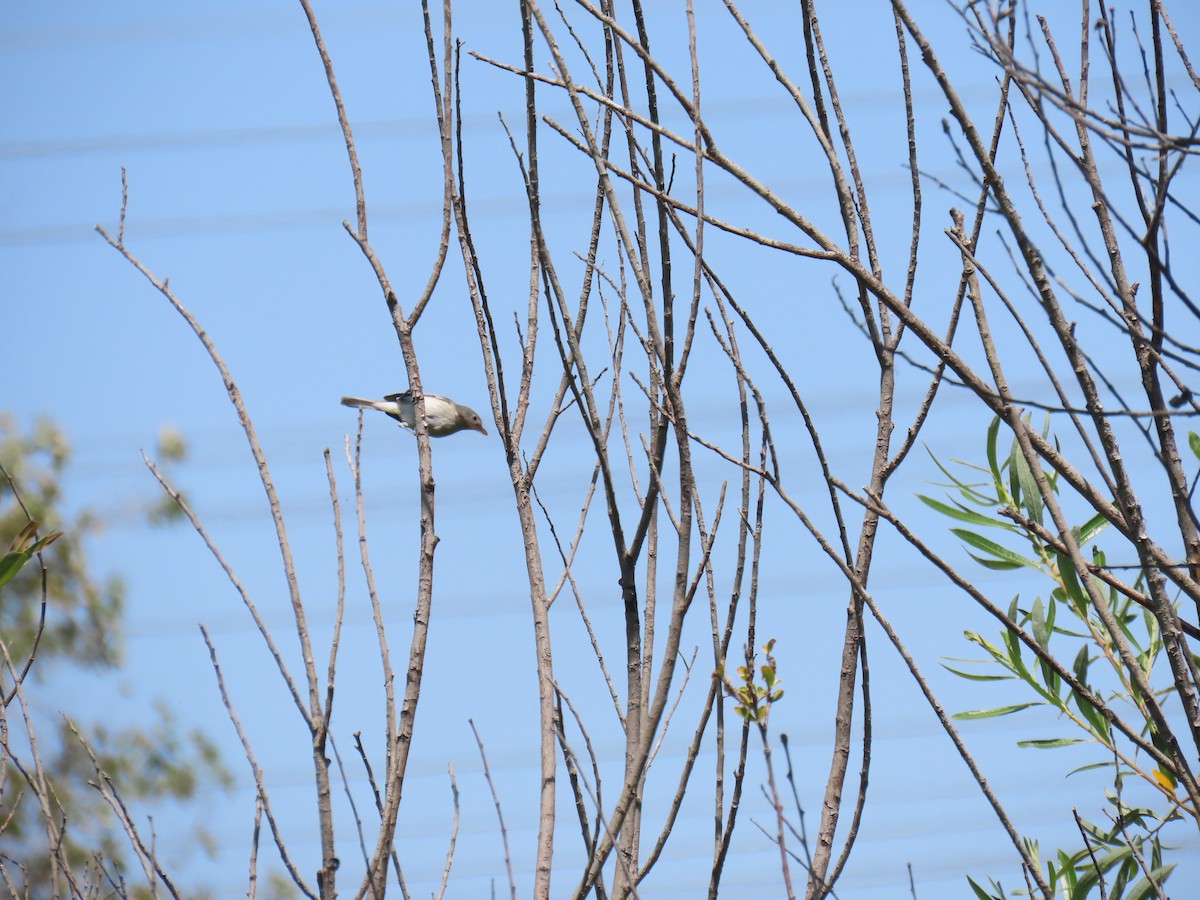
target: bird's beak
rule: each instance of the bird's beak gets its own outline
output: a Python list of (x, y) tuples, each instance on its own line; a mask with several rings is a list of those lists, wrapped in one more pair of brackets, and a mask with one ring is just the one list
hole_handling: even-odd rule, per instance
[(477, 429), (472, 430), (477, 430), (481, 433), (486, 436), (488, 433), (486, 429), (481, 422)]

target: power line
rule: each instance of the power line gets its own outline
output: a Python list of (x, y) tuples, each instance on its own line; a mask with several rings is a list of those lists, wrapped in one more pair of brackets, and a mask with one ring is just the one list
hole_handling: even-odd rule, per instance
[[(93, 155), (126, 151), (151, 150), (185, 150), (247, 146), (263, 146), (281, 143), (341, 140), (341, 130), (335, 121), (316, 124), (286, 123), (262, 126), (200, 129), (181, 131), (49, 139), (0, 141), (0, 160)], [(705, 104), (705, 117), (718, 116), (722, 119), (778, 121), (779, 114), (792, 108), (793, 104), (785, 98), (757, 95), (734, 100), (715, 100)], [(434, 133), (435, 125), (426, 115), (354, 121), (352, 125), (356, 137), (410, 139)], [(882, 104), (894, 99), (891, 91), (874, 90), (851, 93), (846, 101), (868, 106)], [(496, 123), (495, 113), (475, 114), (465, 113), (461, 120), (464, 126), (490, 126)], [(986, 86), (965, 89), (965, 94), (983, 96)], [(941, 98), (932, 91), (926, 91), (923, 100), (932, 104)]]
[[(195, 41), (228, 38), (244, 39), (248, 37), (286, 39), (309, 35), (303, 16), (251, 11), (252, 7), (246, 5), (235, 15), (186, 15), (173, 18), (137, 18), (114, 22), (110, 17), (80, 26), (75, 18), (45, 26), (38, 25), (0, 32), (0, 47), (8, 52), (39, 51), (56, 47), (109, 47), (134, 44), (190, 43)], [(373, 4), (334, 5), (320, 14), (324, 30), (375, 31), (384, 26), (402, 26), (403, 20), (395, 4), (381, 3)], [(494, 4), (478, 4), (477, 16), (483, 16)]]
[[(304, 143), (326, 140), (341, 141), (341, 130), (335, 122), (316, 124), (280, 124), (265, 126), (226, 128), (58, 139), (24, 140), (0, 142), (0, 160), (39, 159), (58, 156), (77, 157), (129, 151), (160, 150), (189, 150)], [(355, 137), (409, 139), (422, 136), (425, 131), (432, 133), (434, 126), (427, 117), (414, 116), (354, 123)], [(464, 116), (464, 124), (492, 123), (494, 117)]]

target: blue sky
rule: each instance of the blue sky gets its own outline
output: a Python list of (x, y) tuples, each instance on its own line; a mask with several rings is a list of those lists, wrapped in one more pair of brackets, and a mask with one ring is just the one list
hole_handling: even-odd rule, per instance
[[(8, 85), (0, 147), (0, 298), (9, 337), (0, 361), (9, 408), (24, 427), (43, 414), (60, 421), (75, 450), (68, 498), (114, 519), (90, 550), (96, 566), (129, 582), (127, 666), (116, 679), (63, 676), (41, 703), (138, 723), (155, 697), (220, 742), (239, 783), (230, 795), (204, 798), (205, 819), (219, 840), (219, 866), (209, 866), (159, 818), (159, 848), (223, 897), (242, 891), (253, 787), (221, 704), (197, 622), (211, 628), (237, 706), (306, 872), (318, 857), (305, 732), (240, 601), (189, 528), (152, 529), (130, 511), (158, 490), (139, 458), (166, 424), (184, 432), (191, 455), (171, 470), (295, 661), (286, 597), (264, 497), (219, 378), (183, 321), (91, 228), (116, 225), (122, 165), (129, 176), (128, 247), (175, 291), (209, 332), (238, 380), (280, 491), (319, 648), (334, 605), (333, 551), (322, 448), (333, 449), (347, 524), (352, 493), (340, 448), (355, 419), (336, 399), (403, 389), (403, 365), (376, 281), (340, 222), (353, 216), (353, 188), (323, 73), (299, 5), (276, 0), (260, 4), (31, 4), (10, 8), (0, 29), (0, 71)], [(536, 695), (521, 541), (454, 246), (446, 272), (416, 336), (424, 386), (481, 410), (492, 436), (465, 434), (437, 443), (437, 592), (423, 699), (398, 837), (410, 888), (418, 895), (436, 886), (451, 820), (446, 764), (456, 769), (463, 810), (451, 895), (480, 896), (504, 877), (499, 837), (468, 718), (478, 725), (505, 809), (519, 886), (531, 885), (536, 809)], [(922, 899), (963, 896), (963, 871), (1019, 883), (1013, 851), (897, 658), (876, 628), (871, 632), (877, 725), (871, 802), (840, 896), (885, 899), (905, 890), (911, 860)], [(372, 239), (405, 306), (425, 283), (438, 236), (441, 173), (419, 14), (407, 4), (356, 2), (317, 6), (362, 157)], [(739, 264), (739, 246), (713, 238), (713, 253), (790, 356), (846, 483), (864, 484), (874, 420), (872, 361), (839, 310), (827, 270), (767, 255)], [(789, 697), (772, 712), (773, 729), (790, 734), (810, 830), (814, 830), (826, 770), (845, 590), (794, 521), (773, 505), (764, 542), (760, 635), (773, 635)], [(706, 107), (728, 151), (780, 192), (832, 225), (821, 167), (777, 86), (752, 60), (720, 8), (699, 15)], [(494, 306), (506, 318), (526, 303), (528, 236), (523, 191), (496, 112), (518, 126), (524, 97), (513, 77), (463, 58), (472, 219)], [(896, 70), (890, 18), (863, 4), (830, 5), (826, 20), (866, 175), (885, 228), (909, 229), (902, 113), (889, 90)], [(1046, 849), (1076, 840), (1068, 808), (1093, 809), (1104, 783), (1093, 775), (1065, 776), (1075, 756), (1015, 749), (1017, 739), (1061, 734), (1068, 726), (1031, 715), (964, 725), (963, 732), (1022, 829)], [(877, 594), (950, 710), (1025, 700), (997, 688), (981, 699), (937, 666), (942, 657), (973, 655), (961, 632), (995, 627), (885, 533), (873, 578)], [(363, 471), (372, 550), (397, 654), (406, 648), (417, 534), (414, 442), (388, 420), (367, 417)], [(361, 810), (369, 801), (352, 755), (352, 733), (379, 734), (378, 669), (361, 574), (351, 566), (334, 730)], [(592, 739), (611, 765), (622, 750), (572, 605), (565, 596), (553, 609), (557, 676), (593, 719)], [(545, 138), (547, 218), (563, 257), (584, 240), (591, 204), (590, 164)], [(700, 802), (688, 806), (644, 897), (692, 897), (706, 881), (710, 821)], [(584, 433), (565, 421), (538, 481), (559, 522), (574, 522), (586, 485)], [(967, 99), (990, 110), (993, 72), (969, 50), (961, 23), (940, 3), (916, 3)], [(947, 390), (923, 438), (940, 458), (980, 458), (987, 419), (965, 396)], [(520, 49), (515, 4), (459, 3), (455, 23), (466, 48), (515, 63)], [(620, 604), (597, 519), (579, 577), (602, 640), (620, 646)], [(775, 850), (746, 819), (725, 879), (739, 897), (779, 896)], [(717, 364), (695, 375), (688, 402), (696, 427), (729, 435), (731, 382)], [(797, 416), (760, 368), (797, 495), (816, 505)], [(946, 101), (920, 79), (915, 88), (928, 167), (944, 179), (957, 176), (939, 131)], [(798, 11), (773, 3), (752, 18), (786, 65), (799, 61)], [(920, 451), (891, 490), (896, 507), (915, 512), (937, 471)], [(715, 178), (709, 202), (731, 219), (770, 228), (779, 223)], [(683, 73), (682, 10), (658, 8), (652, 21), (660, 51)], [(573, 884), (580, 851), (564, 789), (555, 885)], [(692, 721), (686, 713), (666, 741), (648, 797), (669, 789)], [(742, 812), (762, 824), (770, 821), (756, 756)], [(1043, 586), (977, 573), (998, 603)], [(925, 532), (961, 562), (943, 522), (924, 516)], [(356, 844), (343, 818), (343, 873), (355, 872)], [(908, 372), (899, 399), (910, 412), (924, 380)], [(1200, 25), (1192, 8), (1174, 11), (1185, 37)], [(722, 466), (705, 458), (711, 509)], [(927, 241), (936, 242), (946, 217), (930, 212)], [(928, 186), (927, 209), (958, 202)], [(557, 378), (551, 366), (537, 389), (543, 400)], [(563, 116), (562, 100), (546, 95), (543, 110)], [(884, 260), (894, 270), (906, 238)], [(918, 301), (947, 303), (944, 289)]]

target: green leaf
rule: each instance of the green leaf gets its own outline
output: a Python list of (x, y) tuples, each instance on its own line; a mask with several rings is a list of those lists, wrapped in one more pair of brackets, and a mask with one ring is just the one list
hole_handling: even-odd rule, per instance
[[(1052, 887), (1056, 886), (1060, 878), (1064, 875), (1073, 871), (1069, 866), (1065, 866), (1060, 870), (1055, 866), (1053, 861), (1047, 861), (1047, 883)], [(1061, 861), (1064, 858), (1061, 849), (1058, 854)], [(1068, 879), (1069, 882), (1069, 875), (1067, 875)]]
[(1048, 628), (1052, 633), (1058, 631), (1056, 627), (1057, 605), (1052, 592), (1046, 605), (1045, 612), (1046, 623)]
[(963, 634), (968, 640), (977, 644), (990, 654), (996, 663), (1024, 677), (1024, 668), (1018, 658), (1018, 665), (1014, 666), (1010, 659), (1011, 654), (1015, 652), (1019, 658), (1020, 653), (1019, 648), (1014, 649), (1008, 642), (1006, 634), (1003, 647), (993, 644), (977, 633), (968, 631)]
[(987, 435), (986, 449), (989, 467), (999, 497), (1003, 492), (1003, 483), (1002, 474), (998, 459), (996, 446), (1000, 424), (1000, 417), (994, 417), (988, 428)]
[(1047, 649), (1051, 633), (1046, 621), (1045, 608), (1040, 597), (1036, 597), (1032, 606), (1031, 615), (1033, 636), (1037, 644), (1043, 649)]
[(1138, 863), (1131, 852), (1128, 858), (1124, 860), (1119, 869), (1116, 877), (1111, 886), (1114, 897), (1121, 898), (1121, 900), (1127, 900), (1124, 893), (1126, 887), (1130, 880), (1138, 874)]
[(1134, 884), (1126, 896), (1126, 900), (1142, 900), (1147, 897), (1156, 896), (1155, 884), (1161, 887), (1177, 864), (1172, 863), (1151, 869), (1151, 875), (1153, 883), (1144, 877)]
[(1082, 645), (1072, 665), (1073, 671), (1080, 683), (1086, 685), (1087, 681), (1087, 675), (1090, 662), (1089, 647), (1086, 645)]
[(948, 671), (965, 679), (976, 681), (987, 681), (1010, 680), (1015, 676), (1009, 675), (1002, 675), (971, 673), (951, 667), (943, 663), (942, 666)]
[(935, 510), (954, 519), (982, 526), (999, 527), (1008, 530), (1015, 530), (1013, 526), (1006, 522), (998, 521), (986, 515), (975, 512), (957, 504), (952, 505), (918, 493), (917, 498)]
[(1064, 746), (1068, 746), (1084, 742), (1084, 740), (1079, 738), (1053, 738), (1051, 739), (1032, 739), (1017, 742), (1017, 746), (1038, 749), (1050, 749)]
[(1090, 763), (1069, 770), (1067, 776), (1096, 769), (1107, 768), (1111, 768), (1114, 763), (1110, 760)]
[(971, 546), (988, 554), (1003, 562), (1006, 567), (1025, 567), (1040, 571), (1039, 563), (982, 536), (965, 529), (954, 528), (950, 531)]
[(1003, 900), (1003, 894), (994, 895), (989, 893), (968, 876), (968, 882), (975, 896), (979, 900)]
[(32, 556), (31, 551), (9, 551), (0, 561), (0, 586), (12, 579)]
[(1097, 513), (1083, 524), (1072, 529), (1075, 534), (1077, 543), (1081, 546), (1089, 541), (1110, 524), (1108, 519), (1101, 514)]
[[(994, 507), (998, 502), (997, 497), (986, 495), (980, 488), (986, 483), (969, 483), (959, 478), (926, 447), (931, 459), (945, 477), (949, 479), (950, 485), (956, 488), (968, 502), (985, 507)], [(956, 459), (952, 459), (951, 461), (966, 468), (981, 471), (987, 471), (971, 463)]]
[[(1108, 747), (1110, 744), (1108, 722), (1095, 706), (1078, 692), (1073, 690), (1071, 696), (1081, 714), (1090, 726), (1097, 738)], [(1082, 645), (1075, 659), (1073, 667), (1075, 675), (1082, 685), (1087, 686), (1087, 675), (1090, 658), (1088, 645)]]
[[(1100, 856), (1096, 865), (1088, 864), (1083, 870), (1075, 897), (1086, 898), (1088, 894), (1098, 884), (1101, 874), (1110, 872), (1114, 868), (1130, 858), (1130, 852), (1128, 847), (1121, 847), (1116, 850), (1106, 852)], [(1102, 834), (1093, 829), (1088, 829), (1093, 837), (1103, 842), (1108, 843)]]
[(0, 561), (0, 586), (13, 578), (22, 567), (36, 554), (64, 535), (61, 531), (54, 531), (30, 543), (37, 530), (38, 522), (30, 520), (11, 542), (11, 549)]
[(1071, 562), (1070, 558), (1060, 553), (1056, 555), (1060, 580), (1067, 595), (1078, 615), (1082, 618), (1086, 617), (1088, 603), (1088, 599), (1079, 581), (1074, 567)]
[(1194, 455), (1200, 460), (1200, 435), (1193, 431), (1188, 431), (1188, 443)]
[(1043, 503), (1034, 473), (1021, 450), (1019, 443), (1014, 437), (1009, 459), (1010, 482), (1014, 499), (1030, 519), (1041, 525), (1043, 518)]
[(1040, 867), (1039, 858), (1039, 845), (1037, 841), (1024, 836), (1022, 840), (1030, 857), (1036, 867)]
[(968, 555), (976, 562), (982, 566), (991, 570), (1006, 571), (1022, 568), (1020, 564), (984, 558), (972, 553), (968, 552)]
[(1149, 729), (1149, 734), (1152, 743), (1162, 754), (1170, 755), (1172, 751), (1169, 742), (1163, 738), (1157, 728), (1151, 725)]
[(960, 720), (972, 720), (999, 717), (1017, 712), (1030, 707), (1043, 705), (1040, 701), (1035, 701), (988, 709), (966, 711), (953, 714), (952, 718)]
[(1052, 698), (1059, 709), (1065, 711), (1067, 701), (1061, 696), (1062, 686), (1062, 678), (1048, 660), (1039, 659), (1039, 663), (1047, 693)]
[[(1008, 664), (1027, 684), (1034, 685), (1033, 679), (1022, 658), (1021, 643), (1015, 632), (1007, 628), (1004, 633), (1004, 638), (1008, 654)], [(1009, 617), (1011, 621), (1016, 621), (1016, 600), (1015, 596), (1009, 611)]]

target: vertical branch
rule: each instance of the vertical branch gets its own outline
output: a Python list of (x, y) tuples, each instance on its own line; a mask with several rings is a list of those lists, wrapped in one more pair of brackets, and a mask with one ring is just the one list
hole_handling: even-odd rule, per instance
[[(807, 897), (822, 898), (831, 890), (854, 844), (866, 796), (871, 757), (872, 727), (870, 683), (861, 594), (868, 581), (878, 528), (878, 516), (868, 509), (864, 512), (853, 562), (856, 580), (849, 593), (838, 686), (834, 731), (834, 747), (808, 883)], [(813, 4), (806, 0), (805, 39), (818, 110), (827, 139), (832, 138), (817, 88), (824, 80), (854, 185), (854, 195), (835, 156), (829, 156), (829, 167), (837, 188), (843, 228), (847, 236), (847, 253), (858, 259), (860, 229), (865, 241), (871, 273), (882, 281), (883, 273), (877, 256), (871, 214), (849, 127), (844, 115)], [(904, 330), (892, 329), (888, 306), (880, 297), (874, 318), (867, 302), (870, 295), (866, 282), (858, 280), (859, 302), (879, 369), (878, 405), (876, 411), (876, 429), (869, 481), (873, 495), (882, 495), (891, 472), (890, 461), (891, 434), (894, 428), (895, 352)], [(843, 784), (848, 769), (854, 714), (854, 698), (860, 669), (862, 700), (862, 764), (852, 819), (838, 864), (830, 871), (833, 840), (841, 813)], [(915, 267), (915, 236), (911, 257), (910, 268)]]
[(434, 900), (443, 900), (445, 895), (454, 855), (459, 824), (459, 794), (452, 763), (448, 768), (448, 772), (452, 794), (453, 816), (450, 838), (440, 883), (437, 891), (434, 895)]
[[(470, 231), (460, 115), (454, 118), (452, 133), (450, 121), (443, 119), (443, 153), (452, 154), (447, 161), (457, 172), (457, 189), (452, 194), (453, 212), (470, 300), (474, 312), (491, 403), (505, 453), (524, 548), (534, 637), (534, 651), (538, 685), (540, 785), (533, 897), (543, 900), (550, 897), (550, 874), (553, 861), (557, 764), (555, 741), (556, 708), (548, 598), (533, 499), (533, 476), (557, 418), (556, 410), (570, 380), (565, 372), (533, 456), (526, 463), (519, 445), (530, 401), (535, 348), (538, 332), (538, 277), (543, 252), (539, 221), (540, 207), (536, 93), (533, 73), (533, 32), (529, 10), (524, 0), (521, 5), (522, 41), (525, 64), (526, 131), (527, 165), (521, 168), (530, 212), (530, 282), (520, 381), (511, 415), (504, 384), (500, 347), (488, 302), (482, 271)], [(454, 80), (455, 109), (459, 109), (457, 75)]]
[(445, 82), (444, 89), (439, 87), (437, 59), (427, 0), (423, 0), (422, 9), (431, 76), (431, 85), (443, 159), (443, 206), (438, 248), (426, 284), (406, 321), (407, 329), (414, 327), (431, 298), (435, 287), (440, 278), (448, 251), (454, 189), (453, 156), (451, 150), (454, 116), (454, 101), (451, 94), (451, 74), (449, 63), (451, 52), (451, 8), (449, 0), (443, 4), (443, 57), (446, 63), (443, 74)]
[(331, 880), (337, 866), (334, 846), (333, 811), (327, 747), (334, 698), (336, 663), (344, 610), (345, 588), (345, 572), (342, 528), (334, 474), (329, 448), (325, 448), (324, 455), (333, 519), (337, 568), (337, 597), (327, 670), (324, 709), (313, 735), (313, 757), (322, 760), (317, 769), (317, 794), (318, 816), (321, 826), (323, 865), (318, 875), (319, 884), (323, 885), (326, 879)]
[[(420, 495), (418, 565), (414, 622), (403, 694), (396, 731), (388, 734), (389, 745), (380, 830), (368, 873), (358, 892), (360, 897), (369, 892), (378, 898), (384, 894), (388, 862), (393, 842), (419, 698), (431, 613), (434, 559), (437, 537), (434, 528), (434, 481), (429, 443), (425, 420), (424, 397), (412, 333), (430, 296), (446, 253), (439, 249), (430, 280), (409, 317), (403, 312), (384, 269), (368, 240), (363, 184), (353, 140), (338, 89), (332, 63), (308, 0), (301, 0), (339, 115), (351, 165), (358, 210), (357, 228), (344, 224), (373, 268), (391, 316), (413, 395)], [(450, 9), (448, 1), (444, 7), (445, 42), (444, 72), (450, 69)], [(449, 98), (437, 95), (436, 57), (431, 54), (438, 112), (446, 111)], [(450, 125), (442, 114), (443, 149), (448, 147)], [(448, 213), (443, 214), (443, 245), (448, 235)], [(427, 40), (432, 40), (427, 5), (425, 15)], [(445, 185), (451, 184), (450, 168), (444, 165)]]
[[(257, 800), (266, 816), (276, 847), (292, 881), (305, 896), (314, 900), (318, 897), (307, 884), (297, 867), (291, 859), (277, 821), (271, 808), (261, 768), (257, 762), (248, 737), (234, 708), (225, 683), (223, 673), (219, 663), (215, 646), (205, 626), (201, 625), (200, 630), (210, 654), (210, 659), (223, 703), (237, 734), (253, 776)], [(324, 883), (322, 890), (333, 887), (331, 880)]]
[(299, 0), (311, 30), (326, 76), (343, 136), (352, 176), (352, 181), (356, 199), (356, 212), (357, 232), (365, 241), (367, 232), (367, 217), (362, 174), (352, 133), (351, 127), (336, 80), (331, 60), (309, 0)]
[[(325, 727), (326, 712), (322, 709), (321, 688), (290, 544), (280, 504), (264, 453), (236, 382), (212, 340), (193, 315), (169, 288), (165, 279), (158, 279), (124, 244), (117, 241), (102, 226), (96, 226), (96, 231), (154, 286), (185, 321), (204, 347), (221, 378), (244, 433), (258, 469), (261, 484), (267, 497), (279, 547), (297, 635), (303, 660), (307, 693), (307, 706), (302, 702), (297, 688), (283, 669), (281, 659), (270, 640), (268, 641), (313, 739), (313, 762), (318, 798), (329, 796), (329, 762), (316, 740)], [(331, 893), (336, 860), (333, 851), (333, 824), (330, 807), (318, 800), (318, 813), (323, 850), (322, 869), (317, 881), (328, 878)], [(259, 630), (266, 636), (265, 626), (259, 621)], [(123, 189), (123, 204), (128, 196)]]
[(758, 722), (768, 780), (768, 788), (776, 820), (776, 832), (775, 839), (781, 858), (780, 864), (786, 895), (790, 900), (794, 900), (795, 894), (792, 885), (785, 832), (785, 821), (781, 798), (776, 783), (766, 723)]
[(493, 781), (482, 741), (473, 720), (467, 719), (478, 746), (485, 778), (492, 796), (496, 811), (504, 852), (504, 859), (512, 900), (517, 900), (517, 889), (513, 873), (507, 830), (504, 821), (500, 800)]

